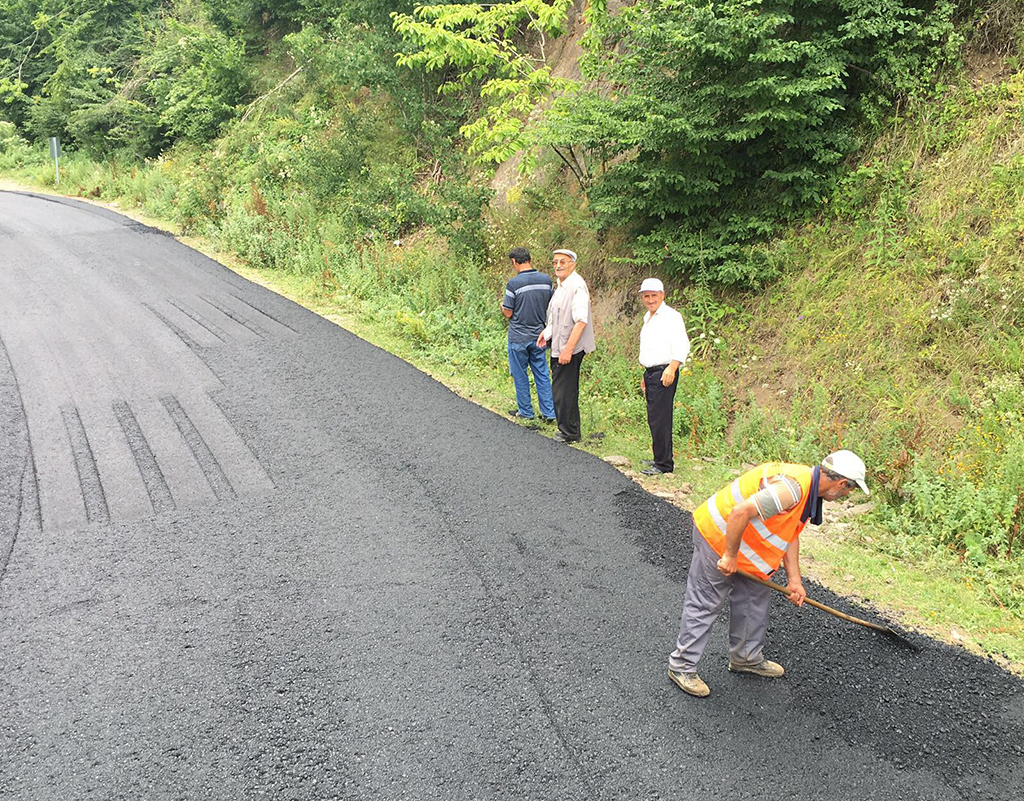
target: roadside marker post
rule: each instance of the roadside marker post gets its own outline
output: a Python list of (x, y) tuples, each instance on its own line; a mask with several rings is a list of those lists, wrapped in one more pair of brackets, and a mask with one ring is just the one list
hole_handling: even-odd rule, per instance
[(55, 163), (55, 172), (56, 184), (60, 184), (59, 161), (61, 150), (59, 137), (49, 137), (49, 148), (51, 157)]

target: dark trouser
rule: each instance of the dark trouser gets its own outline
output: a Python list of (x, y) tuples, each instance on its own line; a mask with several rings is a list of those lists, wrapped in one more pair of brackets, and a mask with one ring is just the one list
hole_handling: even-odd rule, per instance
[(579, 383), (580, 367), (585, 353), (581, 351), (574, 354), (568, 364), (561, 365), (556, 357), (551, 359), (552, 391), (557, 421), (559, 430), (566, 439), (574, 441), (581, 439), (581, 427), (579, 403)]
[(646, 369), (644, 376), (648, 419), (652, 440), (654, 466), (663, 472), (674, 472), (673, 448), (673, 408), (678, 378), (668, 387), (662, 385), (662, 374), (667, 365), (659, 365)]

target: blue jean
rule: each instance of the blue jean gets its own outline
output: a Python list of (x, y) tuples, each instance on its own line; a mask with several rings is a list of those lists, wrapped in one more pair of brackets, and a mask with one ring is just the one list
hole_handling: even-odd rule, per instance
[(538, 347), (535, 343), (510, 343), (508, 345), (508, 360), (515, 387), (518, 411), (521, 416), (529, 418), (534, 417), (527, 367), (532, 371), (536, 388), (540, 413), (544, 418), (555, 419), (555, 414), (550, 377), (546, 357), (546, 350)]

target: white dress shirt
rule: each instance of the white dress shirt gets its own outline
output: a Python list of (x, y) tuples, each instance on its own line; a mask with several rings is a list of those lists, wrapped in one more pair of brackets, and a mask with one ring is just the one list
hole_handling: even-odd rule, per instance
[(690, 345), (683, 319), (680, 313), (662, 302), (653, 315), (649, 311), (645, 315), (640, 337), (639, 362), (645, 368), (668, 364), (674, 360), (684, 365), (690, 352)]

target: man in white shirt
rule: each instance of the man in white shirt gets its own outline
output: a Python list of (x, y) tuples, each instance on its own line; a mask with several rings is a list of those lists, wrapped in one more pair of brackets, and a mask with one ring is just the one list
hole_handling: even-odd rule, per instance
[(673, 410), (678, 370), (687, 360), (691, 348), (684, 322), (679, 312), (664, 303), (665, 294), (663, 282), (656, 278), (643, 279), (639, 292), (647, 310), (640, 336), (639, 362), (646, 369), (640, 383), (647, 400), (648, 420), (652, 438), (653, 461), (641, 472), (647, 476), (674, 472), (673, 445)]
[(595, 347), (588, 288), (584, 280), (575, 272), (577, 256), (573, 251), (560, 249), (553, 252), (553, 265), (557, 280), (557, 287), (548, 305), (546, 326), (537, 338), (537, 347), (544, 348), (550, 341), (551, 349), (551, 378), (553, 399), (559, 431), (555, 438), (565, 442), (575, 442), (581, 440), (581, 428), (579, 402), (579, 383), (580, 365), (585, 354), (593, 351)]

